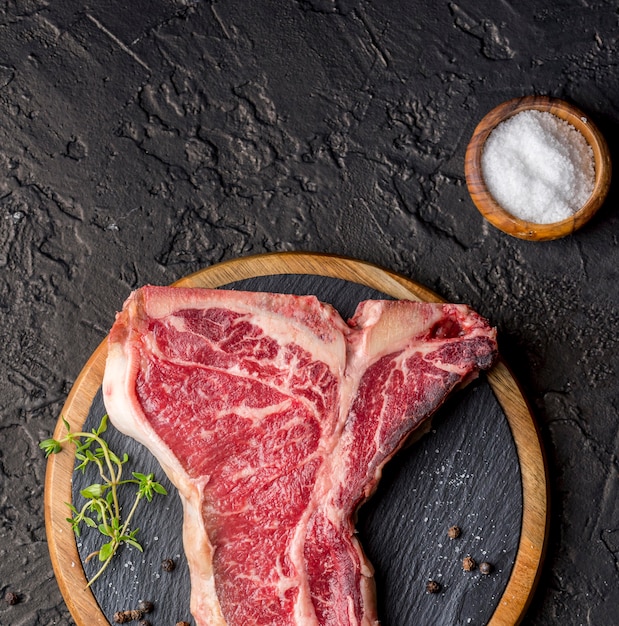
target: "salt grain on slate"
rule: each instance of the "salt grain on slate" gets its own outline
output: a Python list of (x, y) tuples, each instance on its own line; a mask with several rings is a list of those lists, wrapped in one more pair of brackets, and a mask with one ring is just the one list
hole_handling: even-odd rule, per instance
[(486, 141), (482, 157), (482, 174), (489, 192), (502, 207), (516, 217), (538, 224), (553, 223), (570, 217), (585, 204), (594, 188), (595, 174), (593, 151), (582, 134), (575, 127), (551, 113), (534, 110), (520, 112), (498, 125), (490, 134)]

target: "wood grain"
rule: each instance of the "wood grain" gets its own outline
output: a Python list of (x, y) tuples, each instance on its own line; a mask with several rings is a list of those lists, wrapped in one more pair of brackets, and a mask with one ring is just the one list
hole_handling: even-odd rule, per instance
[[(474, 203), (485, 218), (499, 229), (517, 238), (540, 241), (556, 239), (569, 235), (581, 227), (590, 220), (604, 202), (610, 186), (612, 168), (609, 149), (603, 135), (596, 126), (582, 111), (565, 101), (545, 96), (528, 96), (510, 100), (499, 105), (490, 111), (478, 124), (467, 147), (464, 167), (468, 190)], [(583, 207), (573, 215), (561, 221), (549, 224), (538, 224), (519, 219), (501, 207), (490, 194), (483, 179), (481, 161), (485, 141), (497, 125), (516, 114), (531, 109), (553, 114), (574, 126), (585, 138), (593, 150), (595, 166), (595, 180), (593, 192)]]
[[(523, 490), (523, 510), (520, 542), (511, 576), (489, 624), (493, 626), (506, 626), (520, 623), (531, 599), (540, 574), (548, 530), (548, 498), (547, 473), (542, 447), (532, 414), (516, 381), (505, 364), (500, 361), (488, 374), (489, 382), (506, 415), (515, 443), (521, 470)], [(174, 286), (215, 288), (240, 280), (261, 276), (284, 274), (311, 274), (343, 279), (370, 287), (396, 298), (423, 301), (442, 301), (436, 294), (415, 282), (371, 264), (347, 258), (316, 254), (292, 253), (277, 253), (233, 260), (207, 268), (177, 281)], [(75, 460), (72, 450), (67, 449), (48, 459), (45, 490), (45, 511), (47, 535), (53, 567), (62, 593), (77, 626), (109, 626), (87, 584), (73, 534), (67, 522), (66, 502), (72, 502), (71, 479)], [(92, 400), (101, 384), (107, 351), (105, 340), (91, 356), (78, 377), (66, 401), (61, 414), (75, 432), (85, 423)], [(60, 418), (53, 435), (60, 438), (64, 433), (64, 426)]]

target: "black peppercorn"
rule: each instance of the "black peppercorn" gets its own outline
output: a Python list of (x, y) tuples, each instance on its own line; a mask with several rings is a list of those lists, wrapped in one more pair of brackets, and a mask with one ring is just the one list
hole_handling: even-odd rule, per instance
[(451, 526), (448, 530), (448, 536), (450, 539), (454, 539), (458, 538), (461, 534), (461, 529), (457, 526)]
[(113, 618), (115, 622), (121, 624), (130, 622), (136, 620), (140, 620), (143, 615), (142, 611), (138, 610), (127, 610), (115, 612)]
[(152, 612), (154, 608), (154, 604), (150, 601), (146, 600), (141, 600), (138, 604), (138, 609), (142, 611), (144, 613), (148, 613)]
[(482, 562), (479, 566), (479, 570), (481, 574), (487, 575), (491, 573), (493, 569), (493, 565), (488, 562)]
[(464, 558), (462, 562), (462, 566), (465, 571), (470, 571), (474, 570), (476, 566), (476, 562), (475, 561), (471, 556), (468, 556)]
[(15, 593), (10, 591), (5, 594), (5, 602), (9, 605), (16, 605), (19, 601), (19, 596)]
[(435, 594), (440, 592), (441, 590), (441, 584), (436, 581), (432, 580), (428, 581), (428, 582), (426, 586), (426, 590), (428, 593)]
[(169, 558), (163, 560), (162, 565), (162, 569), (167, 572), (171, 572), (175, 569), (176, 565), (173, 559)]
[(152, 626), (151, 622), (149, 620), (143, 619), (138, 622), (138, 626)]

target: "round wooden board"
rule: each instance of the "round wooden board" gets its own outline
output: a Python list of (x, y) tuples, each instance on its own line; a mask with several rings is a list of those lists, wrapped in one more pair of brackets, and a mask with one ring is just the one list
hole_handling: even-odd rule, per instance
[[(489, 622), (489, 626), (506, 626), (520, 623), (531, 599), (539, 577), (545, 548), (549, 521), (547, 471), (539, 436), (532, 414), (517, 383), (504, 362), (500, 360), (488, 374), (488, 380), (507, 418), (513, 437), (520, 465), (522, 485), (522, 526), (515, 562), (505, 590)], [(441, 301), (437, 295), (415, 282), (374, 265), (356, 260), (327, 255), (298, 253), (275, 253), (232, 260), (205, 269), (177, 281), (174, 286), (215, 288), (248, 278), (282, 274), (304, 274), (337, 278), (367, 286), (396, 298), (423, 301)], [(47, 467), (45, 490), (45, 514), (47, 535), (53, 567), (62, 593), (77, 626), (110, 626), (87, 584), (74, 536), (67, 522), (66, 502), (72, 502), (71, 480), (75, 461), (73, 450), (67, 448), (58, 454), (50, 456)], [(62, 414), (75, 432), (85, 423), (92, 402), (101, 384), (106, 358), (106, 341), (103, 341), (90, 358), (79, 375), (63, 407)], [(64, 426), (60, 418), (53, 435), (58, 438), (64, 434)]]

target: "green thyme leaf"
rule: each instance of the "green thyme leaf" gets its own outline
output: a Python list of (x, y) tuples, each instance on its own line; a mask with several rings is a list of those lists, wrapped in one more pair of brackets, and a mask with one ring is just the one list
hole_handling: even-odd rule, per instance
[(46, 458), (52, 454), (56, 454), (62, 450), (62, 446), (59, 441), (52, 438), (43, 441), (39, 443), (39, 446), (45, 453)]
[(100, 498), (104, 491), (103, 485), (99, 484), (93, 484), (81, 490), (80, 493), (83, 497), (87, 499), (91, 499)]
[[(44, 451), (46, 456), (60, 452), (65, 442), (75, 445), (76, 471), (84, 472), (90, 465), (95, 465), (102, 482), (93, 483), (79, 491), (85, 502), (80, 510), (73, 503), (66, 503), (72, 515), (66, 518), (76, 536), (80, 536), (82, 525), (97, 530), (106, 540), (97, 551), (92, 553), (85, 561), (96, 555), (102, 564), (99, 570), (89, 581), (89, 586), (101, 575), (121, 545), (126, 544), (142, 551), (142, 547), (136, 538), (138, 528), (130, 530), (130, 524), (141, 500), (151, 501), (154, 494), (167, 495), (167, 490), (155, 480), (154, 474), (134, 472), (131, 479), (122, 479), (123, 466), (130, 458), (126, 452), (119, 456), (113, 452), (102, 436), (108, 428), (108, 416), (104, 415), (98, 427), (89, 432), (72, 432), (68, 420), (60, 416), (67, 432), (60, 440), (50, 438), (40, 442), (39, 447)], [(133, 503), (125, 517), (121, 514), (119, 490), (124, 492), (133, 489)], [(97, 521), (89, 516), (93, 515)]]
[(113, 541), (109, 541), (101, 546), (99, 550), (98, 556), (100, 561), (105, 561), (109, 559), (113, 556), (115, 550), (115, 546)]

